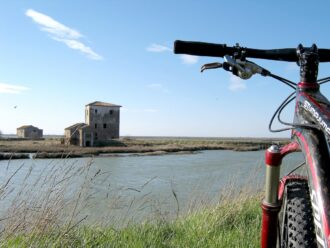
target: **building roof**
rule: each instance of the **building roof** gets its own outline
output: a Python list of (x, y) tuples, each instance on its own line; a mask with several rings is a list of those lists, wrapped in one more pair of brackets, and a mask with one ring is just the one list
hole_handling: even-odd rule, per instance
[(90, 129), (90, 125), (85, 124), (85, 125), (81, 127), (79, 128), (83, 130), (86, 129)]
[(87, 124), (84, 123), (77, 123), (75, 124), (70, 126), (66, 128), (65, 129), (65, 130), (76, 129), (83, 127), (83, 126)]
[(122, 107), (122, 106), (110, 103), (103, 102), (99, 101), (95, 101), (95, 102), (90, 103), (85, 106), (97, 106), (112, 107)]
[(16, 128), (18, 129), (22, 129), (31, 128), (35, 128), (40, 129), (32, 125), (23, 125), (23, 126)]

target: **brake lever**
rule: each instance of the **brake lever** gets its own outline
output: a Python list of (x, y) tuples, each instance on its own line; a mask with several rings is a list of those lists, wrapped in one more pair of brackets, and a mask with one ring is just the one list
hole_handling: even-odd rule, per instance
[(225, 55), (224, 58), (225, 62), (223, 63), (219, 63), (219, 62), (204, 64), (201, 68), (201, 72), (204, 72), (205, 70), (212, 69), (222, 68), (227, 71), (229, 71), (235, 75), (243, 79), (248, 79), (253, 75), (257, 73), (262, 75), (263, 76), (269, 76), (271, 73), (267, 70), (260, 66), (250, 61), (246, 60), (243, 61), (238, 59), (234, 59), (234, 58), (228, 55)]
[(244, 71), (244, 68), (241, 67), (237, 62), (237, 61), (230, 56), (229, 55), (225, 55), (224, 58), (225, 62), (231, 66), (236, 68), (240, 71)]
[(267, 76), (271, 73), (269, 71), (254, 63), (250, 61), (246, 60), (243, 61), (232, 58), (231, 56), (225, 55), (224, 58), (225, 61), (223, 65), (223, 68), (233, 73), (237, 76), (243, 79), (248, 79), (253, 75), (257, 73), (262, 75), (263, 76)]
[(216, 63), (212, 63), (204, 64), (201, 68), (201, 73), (206, 70), (211, 69), (215, 69), (220, 68), (224, 65), (222, 63), (214, 62)]
[(234, 59), (230, 56), (229, 55), (225, 55), (224, 58), (225, 62), (231, 67), (231, 71), (237, 76), (243, 79), (248, 79), (254, 74), (249, 67), (246, 67), (246, 62), (241, 61), (237, 62), (239, 60)]

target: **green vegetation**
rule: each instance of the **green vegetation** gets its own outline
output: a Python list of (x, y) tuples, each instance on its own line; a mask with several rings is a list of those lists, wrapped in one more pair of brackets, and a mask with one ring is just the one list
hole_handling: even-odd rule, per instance
[(130, 224), (123, 228), (117, 230), (110, 227), (82, 226), (78, 226), (74, 228), (61, 228), (44, 231), (36, 231), (28, 233), (16, 233), (3, 237), (0, 242), (1, 247), (135, 247), (224, 247), (259, 247), (260, 241), (260, 225), (261, 221), (260, 196), (248, 196), (250, 197), (238, 198), (232, 202), (226, 201), (221, 203), (216, 206), (200, 210), (194, 213), (190, 213), (173, 221), (158, 220), (152, 223), (136, 224)]

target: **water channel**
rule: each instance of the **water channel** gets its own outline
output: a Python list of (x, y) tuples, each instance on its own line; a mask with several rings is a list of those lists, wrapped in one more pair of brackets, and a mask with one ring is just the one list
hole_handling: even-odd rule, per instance
[[(71, 214), (72, 205), (76, 208), (75, 215), (80, 216), (88, 216), (87, 220), (91, 222), (102, 223), (130, 221), (139, 221), (157, 216), (166, 217), (174, 216), (202, 206), (211, 204), (219, 200), (223, 194), (238, 192), (245, 189), (259, 190), (263, 187), (264, 169), (264, 151), (248, 152), (239, 152), (219, 150), (215, 151), (204, 151), (192, 154), (153, 156), (127, 156), (65, 159), (36, 159), (0, 161), (0, 180), (1, 184), (0, 201), (1, 206), (0, 214), (6, 216), (10, 210), (23, 204), (27, 209), (40, 208), (44, 204), (57, 204), (62, 210), (62, 218)], [(301, 153), (294, 153), (285, 158), (282, 172), (286, 173), (303, 160)]]

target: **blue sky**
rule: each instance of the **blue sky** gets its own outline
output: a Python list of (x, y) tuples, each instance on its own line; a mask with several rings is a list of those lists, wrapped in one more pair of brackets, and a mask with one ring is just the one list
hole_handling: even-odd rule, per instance
[[(247, 81), (242, 81), (221, 70), (200, 73), (200, 66), (206, 63), (218, 61), (222, 59), (173, 55), (173, 41), (177, 39), (202, 41), (232, 45), (238, 42), (243, 46), (255, 48), (275, 48), (296, 47), (300, 42), (309, 47), (314, 42), (321, 48), (330, 48), (329, 14), (330, 3), (305, 4), (301, 1), (238, 1), (234, 4), (230, 1), (148, 1), (74, 1), (8, 1), (0, 3), (0, 130), (4, 133), (16, 133), (16, 128), (30, 123), (43, 129), (45, 134), (63, 134), (65, 127), (84, 120), (84, 105), (97, 100), (121, 105), (121, 135), (168, 136), (266, 137), (275, 135), (268, 133), (268, 122), (278, 105), (292, 90), (274, 80), (257, 76)], [(253, 60), (271, 71), (295, 81), (299, 80), (298, 67), (290, 63)], [(322, 64), (320, 68), (320, 77), (330, 75), (329, 64)], [(322, 92), (329, 97), (330, 86), (322, 86)], [(287, 110), (285, 118), (290, 122), (292, 107)], [(288, 132), (274, 136), (289, 136)]]

